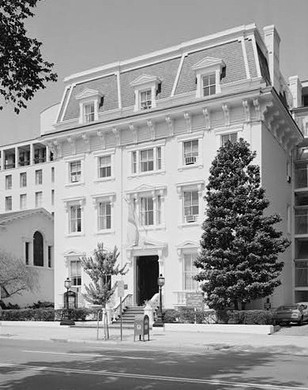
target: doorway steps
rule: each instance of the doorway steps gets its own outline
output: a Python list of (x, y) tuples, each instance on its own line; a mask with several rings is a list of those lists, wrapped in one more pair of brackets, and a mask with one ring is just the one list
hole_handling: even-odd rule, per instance
[[(144, 313), (144, 307), (142, 306), (129, 306), (123, 311), (122, 316), (122, 324), (123, 328), (134, 328), (134, 324), (135, 318), (138, 315), (143, 315)], [(120, 318), (117, 318), (110, 326), (114, 328), (120, 327)]]

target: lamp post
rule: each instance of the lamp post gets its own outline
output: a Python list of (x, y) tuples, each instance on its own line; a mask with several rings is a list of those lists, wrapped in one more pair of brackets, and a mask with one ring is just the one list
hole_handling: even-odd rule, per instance
[(162, 306), (162, 287), (164, 286), (165, 282), (165, 278), (164, 278), (161, 273), (158, 278), (157, 283), (159, 287), (159, 308), (156, 321), (154, 322), (153, 327), (163, 327), (164, 325), (163, 321)]
[(67, 278), (64, 282), (64, 286), (66, 289), (67, 290), (65, 294), (65, 302), (66, 310), (64, 311), (64, 315), (62, 321), (61, 319), (60, 325), (75, 325), (75, 323), (74, 321), (70, 319), (69, 306), (69, 291), (71, 287), (71, 281), (69, 277), (67, 277)]

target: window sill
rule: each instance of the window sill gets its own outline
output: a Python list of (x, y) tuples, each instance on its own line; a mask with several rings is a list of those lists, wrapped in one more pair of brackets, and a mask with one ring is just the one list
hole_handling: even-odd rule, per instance
[(155, 175), (162, 175), (166, 173), (166, 171), (164, 170), (161, 170), (157, 171), (151, 171), (143, 172), (132, 174), (128, 176), (129, 179), (146, 176)]
[(69, 183), (66, 184), (65, 187), (73, 187), (85, 185), (85, 184), (84, 180), (83, 182)]
[(198, 168), (200, 169), (204, 167), (204, 165), (202, 164), (193, 164), (189, 165), (184, 165), (179, 167), (178, 170), (179, 171), (188, 170), (194, 168)]
[(115, 181), (115, 177), (106, 177), (104, 178), (98, 178), (94, 180), (94, 182), (98, 182), (98, 183), (111, 181)]
[(105, 230), (100, 230), (96, 231), (96, 233), (94, 234), (99, 235), (104, 235), (111, 234), (115, 234), (115, 230), (111, 229), (107, 229)]
[(77, 233), (73, 232), (75, 233), (70, 233), (66, 234), (66, 237), (80, 237), (85, 236), (85, 233), (83, 232), (75, 232)]
[(178, 227), (180, 228), (193, 227), (197, 227), (201, 226), (201, 223), (199, 221), (195, 221), (197, 222), (185, 223), (187, 222), (179, 224)]

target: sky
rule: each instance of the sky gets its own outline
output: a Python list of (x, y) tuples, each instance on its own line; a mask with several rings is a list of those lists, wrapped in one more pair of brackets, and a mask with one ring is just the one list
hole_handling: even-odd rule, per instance
[(12, 105), (6, 105), (0, 113), (0, 145), (5, 145), (38, 137), (40, 133), (39, 123), (41, 111), (61, 101), (64, 88), (63, 79), (69, 75), (117, 61), (127, 59), (178, 44), (183, 42), (242, 25), (255, 23), (261, 32), (264, 26), (274, 24), (281, 38), (280, 53), (280, 64), (283, 75), (286, 79), (290, 76), (297, 75), (303, 80), (308, 80), (308, 0), (40, 0), (34, 10), (35, 16), (27, 21), (28, 36), (35, 37), (43, 43), (42, 50), (44, 59), (54, 63), (54, 70), (58, 75), (58, 83), (48, 83), (45, 89), (36, 93), (35, 97), (19, 115), (14, 114)]

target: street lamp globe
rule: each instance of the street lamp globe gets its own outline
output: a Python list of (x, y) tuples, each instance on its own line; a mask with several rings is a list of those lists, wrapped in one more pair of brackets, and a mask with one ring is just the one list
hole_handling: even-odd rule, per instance
[(165, 279), (162, 275), (161, 273), (158, 278), (158, 282), (157, 282), (159, 287), (165, 286), (164, 285), (165, 283)]
[(68, 290), (70, 289), (72, 284), (70, 279), (68, 276), (67, 278), (64, 282), (64, 287)]

